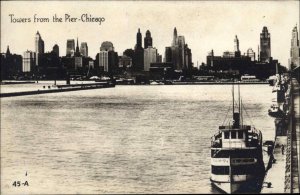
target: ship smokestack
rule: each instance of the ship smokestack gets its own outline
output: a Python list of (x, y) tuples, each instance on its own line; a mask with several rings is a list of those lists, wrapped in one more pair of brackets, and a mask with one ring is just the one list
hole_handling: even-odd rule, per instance
[(234, 113), (233, 116), (233, 128), (239, 128), (240, 124), (240, 113)]

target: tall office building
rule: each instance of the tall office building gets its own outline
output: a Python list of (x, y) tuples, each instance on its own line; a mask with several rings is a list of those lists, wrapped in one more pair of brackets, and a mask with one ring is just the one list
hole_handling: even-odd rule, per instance
[(164, 62), (172, 62), (172, 48), (170, 47), (166, 47), (165, 50), (165, 55)]
[(23, 57), (22, 72), (30, 72), (32, 71), (34, 66), (36, 65), (35, 63), (36, 57), (35, 52), (29, 51), (28, 50), (24, 52)]
[(75, 56), (75, 69), (81, 68), (83, 65), (83, 60), (80, 52), (79, 50), (78, 39), (77, 37), (77, 41), (76, 48), (74, 56)]
[(148, 47), (152, 47), (153, 45), (151, 34), (149, 30), (147, 30), (146, 33), (146, 35), (144, 39), (144, 48), (147, 49)]
[(173, 40), (171, 45), (174, 46), (176, 46), (178, 42), (177, 35), (177, 30), (175, 26), (173, 33)]
[(177, 34), (177, 30), (175, 26), (173, 33), (173, 39), (171, 48), (171, 52), (168, 46), (166, 49), (165, 58), (166, 62), (171, 61), (175, 70), (182, 70), (188, 68), (190, 63), (186, 63), (189, 62), (189, 59), (185, 59), (189, 56), (191, 57), (191, 51), (186, 48), (185, 38), (184, 36), (180, 36)]
[(241, 53), (239, 49), (239, 41), (237, 36), (236, 34), (234, 41), (234, 53), (235, 57), (240, 57), (241, 55)]
[(249, 48), (247, 51), (247, 56), (251, 58), (251, 61), (255, 61), (255, 53), (252, 48)]
[(53, 47), (52, 52), (56, 54), (58, 58), (59, 56), (59, 47), (56, 43)]
[(270, 33), (268, 31), (267, 27), (264, 26), (261, 34), (260, 35), (260, 61), (263, 62), (270, 62), (271, 58), (271, 48)]
[(290, 70), (300, 66), (300, 52), (299, 41), (298, 36), (297, 25), (293, 28), (292, 33), (291, 46), (290, 53), (289, 66)]
[(142, 35), (140, 31), (140, 29), (138, 29), (138, 32), (136, 36), (136, 44), (134, 50), (133, 67), (136, 70), (140, 70), (138, 71), (144, 70), (144, 49), (142, 47)]
[(43, 54), (44, 52), (44, 41), (43, 41), (39, 32), (38, 30), (35, 36), (35, 46), (36, 64), (38, 67), (39, 63), (39, 55)]
[(75, 49), (75, 40), (73, 39), (68, 39), (67, 41), (66, 52), (66, 56), (72, 57), (73, 55), (74, 57)]
[(105, 72), (111, 73), (112, 72), (118, 67), (118, 56), (116, 52), (114, 51), (114, 47), (112, 43), (108, 41), (106, 41), (101, 44), (99, 55), (99, 65), (101, 69)]
[(150, 67), (150, 64), (153, 63), (157, 62), (157, 49), (149, 46), (148, 48), (144, 49), (144, 71), (149, 71)]
[(184, 52), (185, 54), (185, 61), (184, 65), (186, 69), (192, 69), (193, 64), (192, 61), (192, 55), (191, 50), (188, 46), (188, 44), (185, 44)]
[(86, 42), (82, 42), (81, 45), (80, 49), (80, 53), (85, 57), (88, 57), (88, 47)]

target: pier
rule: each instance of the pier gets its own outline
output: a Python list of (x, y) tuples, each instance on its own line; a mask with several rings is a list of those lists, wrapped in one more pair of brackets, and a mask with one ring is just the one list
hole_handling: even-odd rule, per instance
[(0, 96), (1, 98), (6, 97), (20, 96), (29, 95), (33, 95), (51, 93), (65, 92), (72, 91), (84, 90), (95, 89), (106, 88), (115, 87), (115, 84), (111, 82), (97, 82), (93, 83), (81, 84), (76, 84), (58, 85), (48, 86), (48, 88), (47, 89), (45, 85), (44, 87), (46, 88), (40, 90), (28, 91), (17, 92), (5, 93), (1, 93)]
[(300, 111), (299, 86), (299, 79), (291, 78), (290, 84), (291, 90), (289, 96), (290, 97), (289, 104), (289, 113), (286, 119), (287, 124), (284, 128), (279, 134), (277, 130), (278, 126), (276, 126), (276, 134), (274, 144), (273, 152), (270, 158), (269, 164), (271, 165), (267, 171), (266, 174), (263, 187), (261, 193), (299, 193), (300, 163), (299, 161), (300, 157), (300, 148), (299, 150), (300, 142), (300, 116), (299, 109)]

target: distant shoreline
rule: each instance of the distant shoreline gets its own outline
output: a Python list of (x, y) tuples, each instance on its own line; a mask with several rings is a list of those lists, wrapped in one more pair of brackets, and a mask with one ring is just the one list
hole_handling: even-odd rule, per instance
[[(260, 84), (270, 84), (266, 81), (256, 82), (209, 82), (191, 81), (171, 81), (164, 83), (162, 82), (154, 84), (144, 83), (118, 83), (117, 81), (116, 85), (226, 85), (239, 84), (243, 85)], [(0, 83), (0, 85), (6, 85), (25, 84), (38, 84), (36, 83), (38, 82), (30, 80), (32, 81), (4, 81)], [(39, 83), (49, 82), (53, 82), (55, 81), (49, 80), (40, 80)], [(79, 81), (75, 80), (78, 82), (93, 82), (93, 80), (87, 80)], [(56, 80), (59, 81), (65, 81), (63, 80)]]

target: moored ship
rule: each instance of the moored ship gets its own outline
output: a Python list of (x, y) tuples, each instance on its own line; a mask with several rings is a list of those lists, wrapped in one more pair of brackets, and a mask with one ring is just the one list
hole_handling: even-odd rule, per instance
[(250, 125), (244, 125), (243, 121), (240, 96), (239, 98), (238, 111), (235, 111), (234, 88), (233, 89), (233, 120), (232, 124), (219, 126), (219, 131), (211, 138), (211, 181), (214, 186), (227, 193), (256, 193), (260, 192), (265, 172), (262, 151), (262, 136), (261, 132)]

